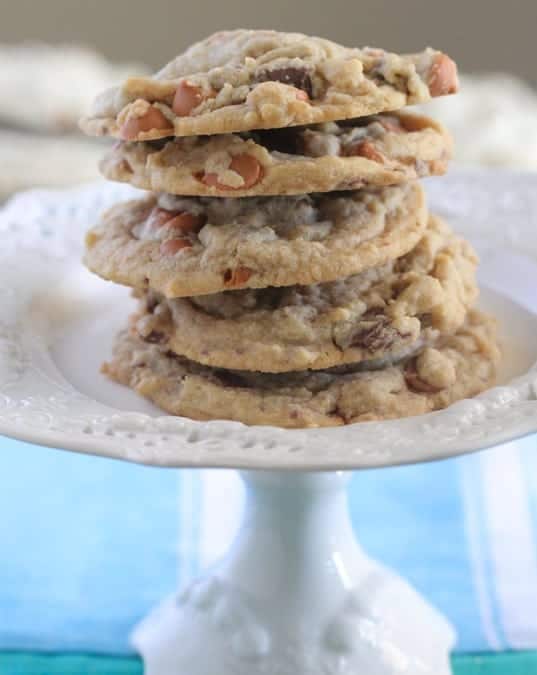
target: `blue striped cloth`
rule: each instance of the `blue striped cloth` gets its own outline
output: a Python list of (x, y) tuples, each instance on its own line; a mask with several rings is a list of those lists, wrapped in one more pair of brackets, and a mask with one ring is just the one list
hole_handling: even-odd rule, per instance
[[(67, 650), (127, 653), (129, 629), (165, 594), (186, 581), (226, 549), (235, 532), (243, 504), (242, 487), (234, 471), (179, 471), (150, 468), (35, 447), (0, 438), (0, 649)], [(459, 634), (458, 651), (495, 650), (537, 648), (537, 436), (493, 450), (440, 463), (355, 473), (350, 490), (351, 515), (362, 544), (371, 555), (397, 569), (451, 619)]]

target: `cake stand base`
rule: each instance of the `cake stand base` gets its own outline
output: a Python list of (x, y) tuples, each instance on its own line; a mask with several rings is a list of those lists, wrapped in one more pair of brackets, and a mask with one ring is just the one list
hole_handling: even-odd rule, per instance
[(131, 642), (144, 658), (146, 675), (351, 675), (450, 675), (449, 652), (454, 643), (454, 630), (407, 582), (366, 556), (356, 541), (349, 517), (345, 488), (349, 472), (301, 473), (248, 471), (241, 473), (247, 485), (247, 512), (238, 537), (227, 556), (193, 584), (164, 602), (135, 629)]

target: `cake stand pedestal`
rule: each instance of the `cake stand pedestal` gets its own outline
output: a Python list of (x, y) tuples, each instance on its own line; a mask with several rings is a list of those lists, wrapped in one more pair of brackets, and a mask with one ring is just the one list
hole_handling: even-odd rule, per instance
[(271, 427), (250, 427), (227, 421), (201, 422), (166, 416), (132, 392), (101, 377), (98, 366), (110, 352), (112, 340), (131, 310), (128, 291), (92, 277), (80, 264), (83, 234), (100, 210), (135, 192), (127, 187), (100, 184), (80, 190), (60, 192), (38, 191), (19, 195), (0, 211), (0, 294), (0, 434), (42, 445), (151, 465), (174, 467), (222, 467), (242, 469), (248, 492), (246, 515), (240, 534), (226, 557), (197, 581), (167, 600), (134, 630), (133, 643), (143, 656), (148, 675), (450, 675), (449, 654), (455, 635), (446, 621), (401, 578), (369, 559), (356, 542), (347, 511), (345, 487), (348, 471), (444, 458), (500, 444), (537, 431), (537, 238), (537, 174), (457, 172), (428, 186), (433, 208), (476, 245), (481, 255), (482, 306), (499, 316), (505, 356), (498, 386), (471, 400), (461, 401), (438, 413), (412, 418), (327, 429), (284, 430)]
[(356, 541), (348, 514), (345, 488), (349, 472), (295, 473), (246, 471), (242, 475), (247, 487), (247, 507), (242, 529), (228, 555), (205, 575), (166, 601), (136, 628), (132, 642), (144, 659), (146, 675), (223, 674), (230, 675), (360, 673), (367, 675), (393, 675), (397, 673), (449, 675), (449, 651), (454, 643), (454, 632), (444, 618), (421, 598), (403, 579), (367, 557)]

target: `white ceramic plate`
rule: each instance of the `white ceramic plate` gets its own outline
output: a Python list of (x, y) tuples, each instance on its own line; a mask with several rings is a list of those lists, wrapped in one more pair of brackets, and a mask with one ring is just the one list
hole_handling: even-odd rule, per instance
[(219, 466), (282, 469), (361, 468), (436, 459), (495, 445), (537, 430), (537, 174), (490, 172), (462, 172), (426, 182), (432, 208), (475, 244), (482, 257), (482, 306), (498, 315), (500, 322), (505, 357), (499, 385), (473, 400), (461, 401), (444, 411), (402, 420), (356, 424), (334, 429), (285, 430), (271, 427), (249, 427), (230, 421), (200, 422), (166, 416), (129, 390), (106, 380), (99, 372), (99, 364), (109, 355), (113, 336), (125, 320), (131, 306), (128, 290), (102, 281), (89, 274), (80, 263), (84, 232), (105, 206), (137, 193), (127, 187), (101, 183), (82, 189), (66, 191), (34, 191), (16, 196), (0, 213), (0, 291), (2, 295), (0, 322), (0, 433), (39, 444), (151, 464), (171, 466)]

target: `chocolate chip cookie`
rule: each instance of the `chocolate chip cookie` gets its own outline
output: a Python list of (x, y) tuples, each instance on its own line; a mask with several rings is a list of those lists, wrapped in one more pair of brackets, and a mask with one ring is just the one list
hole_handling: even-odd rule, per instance
[(433, 97), (456, 93), (458, 86), (456, 65), (447, 55), (429, 48), (418, 54), (400, 55), (373, 48), (348, 48), (327, 40), (300, 34), (261, 30), (237, 30), (218, 32), (191, 46), (152, 77), (130, 78), (120, 87), (106, 91), (97, 99), (89, 115), (81, 123), (83, 130), (90, 135), (111, 135), (128, 140), (147, 140), (169, 136), (216, 134), (309, 124), (350, 118), (399, 109), (407, 105), (426, 102)]
[(453, 151), (447, 130), (429, 118), (400, 111), (403, 107), (454, 93), (458, 90), (457, 65), (445, 54), (430, 48), (416, 54), (400, 55), (373, 48), (350, 48), (316, 37), (260, 29), (218, 32), (188, 48), (152, 77), (133, 77), (98, 97), (81, 126), (89, 135), (110, 135), (120, 139), (99, 164), (104, 177), (153, 191), (145, 198), (115, 205), (86, 236), (86, 266), (102, 278), (132, 287), (139, 305), (126, 330), (118, 336), (112, 360), (102, 370), (171, 413), (201, 420), (222, 419), (292, 428), (330, 426), (424, 414), (492, 386), (499, 357), (494, 320), (473, 309), (478, 295), (475, 252), (440, 219), (429, 215), (419, 178), (444, 174)]
[(420, 354), (397, 362), (365, 363), (328, 370), (294, 372), (274, 374), (216, 369), (201, 365), (162, 349), (159, 345), (147, 343), (127, 330), (118, 336), (112, 361), (102, 367), (105, 373), (119, 382), (129, 386), (171, 414), (186, 416), (197, 420), (228, 419), (245, 423), (299, 428), (343, 425), (358, 422), (419, 415), (445, 407), (460, 399), (476, 395), (493, 384), (499, 355), (496, 339), (495, 321), (473, 310), (456, 334), (443, 339), (433, 347), (427, 347)]
[(229, 291), (216, 294), (169, 300), (153, 292), (142, 293), (139, 311), (132, 319), (132, 330), (143, 340), (154, 343), (202, 364), (224, 368), (274, 372), (328, 368), (343, 364), (403, 355), (433, 343), (442, 335), (454, 333), (463, 323), (468, 310), (475, 303), (478, 293), (475, 276), (477, 259), (470, 244), (455, 235), (443, 221), (431, 215), (425, 235), (411, 252), (400, 258), (341, 280), (315, 285)]
[(285, 195), (353, 189), (365, 186), (398, 184), (421, 177), (444, 174), (452, 152), (452, 141), (446, 130), (429, 118), (403, 113), (383, 113), (378, 115), (305, 127), (297, 127), (212, 136), (198, 136), (143, 142), (118, 142), (99, 165), (105, 178), (132, 184), (145, 189), (182, 195), (229, 196)]
[(314, 284), (356, 274), (405, 254), (417, 244), (427, 226), (427, 212), (423, 188), (416, 182), (398, 186), (367, 190), (280, 197), (236, 198), (181, 198), (166, 194), (120, 204), (114, 207), (103, 216), (102, 223), (87, 234), (85, 262), (89, 269), (104, 278), (139, 289), (151, 289), (171, 298), (207, 294), (233, 289)]

